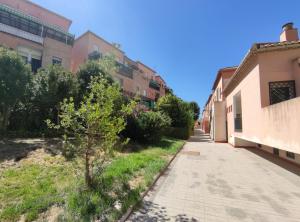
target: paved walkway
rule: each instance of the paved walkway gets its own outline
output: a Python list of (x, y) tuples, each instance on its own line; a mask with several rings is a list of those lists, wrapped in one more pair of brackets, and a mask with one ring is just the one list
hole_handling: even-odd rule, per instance
[(131, 216), (129, 221), (198, 221), (213, 222), (226, 221), (230, 222), (239, 221), (273, 222), (300, 222), (300, 170), (285, 162), (277, 159), (273, 159), (271, 155), (265, 154), (258, 150), (236, 149), (227, 144), (213, 143), (204, 135), (197, 131), (197, 135), (191, 138), (179, 155), (174, 160), (166, 174), (160, 178), (152, 191), (145, 197), (141, 208)]

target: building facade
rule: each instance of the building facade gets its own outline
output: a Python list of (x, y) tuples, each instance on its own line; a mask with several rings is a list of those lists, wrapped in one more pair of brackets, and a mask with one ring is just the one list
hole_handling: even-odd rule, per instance
[(69, 33), (69, 29), (72, 21), (62, 16), (48, 10), (28, 0), (0, 0), (0, 45), (7, 47), (16, 51), (23, 58), (25, 62), (30, 64), (33, 72), (37, 72), (38, 69), (53, 64), (61, 64), (65, 69), (70, 70), (75, 73), (81, 66), (90, 59), (97, 59), (107, 55), (113, 55), (116, 61), (117, 66), (117, 70), (113, 77), (121, 86), (124, 94), (131, 97), (140, 96), (142, 103), (148, 107), (153, 107), (158, 98), (165, 95), (167, 88), (166, 84), (162, 78), (152, 69), (140, 62), (134, 61), (127, 57), (117, 44), (110, 43), (89, 30), (75, 40), (75, 36)]
[(202, 129), (207, 133), (209, 133), (212, 139), (218, 142), (227, 142), (227, 131), (226, 106), (226, 101), (224, 96), (222, 92), (237, 68), (238, 67), (227, 67), (219, 70), (218, 72), (212, 88), (212, 93), (209, 97), (204, 108), (202, 119)]
[(7, 47), (15, 50), (24, 58), (25, 62), (31, 64), (32, 71), (36, 72), (40, 67), (44, 67), (51, 64), (55, 64), (59, 63), (67, 69), (70, 69), (72, 48), (74, 41), (74, 36), (68, 32), (70, 26), (72, 21), (64, 17), (39, 6), (27, 0), (0, 0), (0, 44)]
[(293, 162), (300, 164), (300, 116), (298, 112), (300, 105), (300, 43), (297, 30), (294, 28), (292, 23), (287, 23), (283, 28), (279, 42), (269, 43), (258, 43), (254, 44), (242, 62), (238, 67), (223, 90), (222, 95), (226, 105), (227, 133), (228, 142), (236, 147), (254, 147), (258, 148)]
[(142, 103), (148, 107), (153, 107), (158, 98), (165, 95), (166, 84), (162, 78), (152, 69), (141, 62), (132, 60), (126, 56), (124, 52), (115, 44), (110, 43), (94, 33), (90, 31), (88, 31), (77, 38), (74, 43), (72, 54), (71, 70), (75, 72), (79, 70), (81, 65), (85, 63), (90, 59), (98, 59), (104, 56), (113, 55), (117, 64), (117, 70), (113, 77), (121, 86), (124, 94), (131, 97), (140, 96)]

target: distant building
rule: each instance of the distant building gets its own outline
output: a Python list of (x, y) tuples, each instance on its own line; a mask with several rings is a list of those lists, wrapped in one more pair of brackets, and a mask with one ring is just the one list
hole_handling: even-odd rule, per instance
[(148, 107), (153, 107), (158, 98), (165, 95), (166, 84), (162, 78), (157, 75), (155, 71), (139, 61), (136, 62), (127, 57), (123, 51), (114, 44), (110, 43), (94, 33), (90, 31), (87, 31), (75, 40), (72, 52), (72, 66), (71, 70), (75, 72), (79, 70), (80, 66), (90, 59), (98, 59), (107, 55), (113, 55), (117, 64), (117, 71), (113, 77), (119, 83), (123, 90), (124, 94), (131, 97), (140, 96), (142, 100), (142, 103)]
[(31, 64), (32, 71), (37, 72), (38, 68), (46, 66), (50, 64), (60, 64), (67, 69), (70, 69), (72, 47), (74, 40), (74, 36), (68, 32), (70, 26), (72, 21), (64, 17), (26, 0), (0, 0), (0, 44), (15, 50), (22, 56), (27, 63)]

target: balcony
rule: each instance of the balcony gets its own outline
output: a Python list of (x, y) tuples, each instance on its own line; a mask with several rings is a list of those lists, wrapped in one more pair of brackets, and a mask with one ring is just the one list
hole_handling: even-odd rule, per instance
[(23, 38), (42, 44), (43, 38), (47, 37), (64, 43), (68, 45), (73, 45), (74, 41), (74, 35), (72, 35), (57, 26), (50, 24), (44, 22), (39, 19), (7, 6), (3, 4), (0, 4), (0, 22), (2, 26), (1, 31)]
[(160, 87), (159, 83), (154, 80), (150, 80), (149, 85), (150, 88), (154, 89), (159, 91), (160, 89)]
[(101, 53), (97, 51), (95, 51), (91, 52), (88, 56), (88, 59), (91, 60), (97, 60), (101, 58), (102, 58), (102, 54)]
[(133, 79), (133, 69), (129, 67), (124, 65), (124, 64), (117, 62), (116, 61), (117, 65), (117, 69), (119, 74), (125, 76), (125, 77)]
[(0, 24), (0, 31), (3, 32), (28, 40), (34, 42), (41, 44), (43, 44), (43, 38), (37, 35), (29, 33), (11, 26), (1, 23)]

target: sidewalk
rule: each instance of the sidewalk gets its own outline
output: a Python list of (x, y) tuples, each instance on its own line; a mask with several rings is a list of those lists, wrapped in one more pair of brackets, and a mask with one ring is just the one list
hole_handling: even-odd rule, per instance
[(287, 221), (292, 222), (300, 221), (300, 177), (296, 174), (285, 169), (265, 159), (246, 149), (237, 149), (233, 148), (227, 144), (219, 144), (211, 142), (208, 136), (203, 134), (198, 130), (195, 136), (188, 141), (183, 149), (174, 160), (166, 174), (160, 178), (152, 191), (145, 197), (141, 208), (130, 216), (129, 221), (207, 221), (211, 222), (224, 221), (232, 222), (234, 221), (283, 222)]

